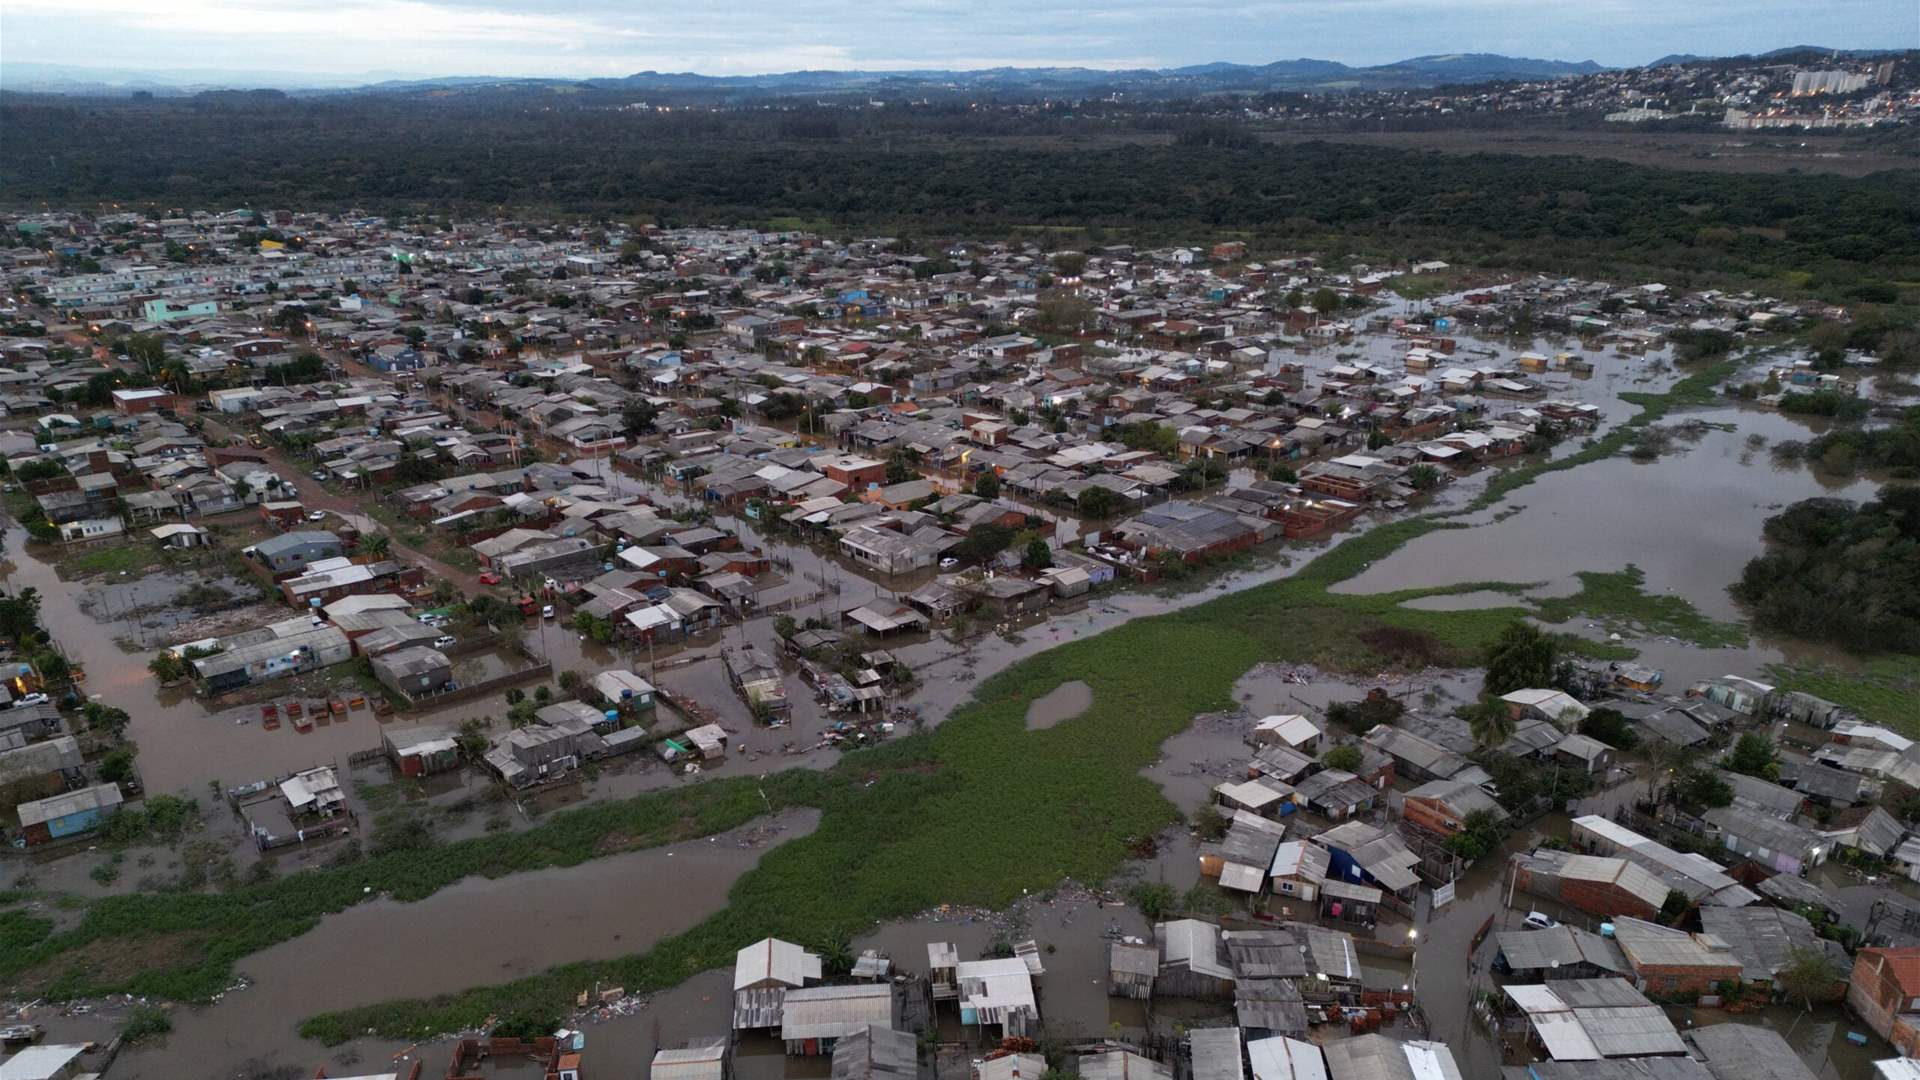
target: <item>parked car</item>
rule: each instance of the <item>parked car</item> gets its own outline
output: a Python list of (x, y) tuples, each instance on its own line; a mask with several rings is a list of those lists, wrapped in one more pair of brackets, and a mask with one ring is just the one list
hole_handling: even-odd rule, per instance
[(448, 635), (442, 635), (433, 641), (433, 648), (442, 650), (453, 647), (457, 644), (457, 640), (454, 636)]
[(478, 574), (478, 580), (481, 585), (497, 585), (501, 583), (503, 579), (498, 573), (491, 571), (486, 571)]
[(11, 703), (10, 707), (28, 706), (47, 703), (50, 699), (47, 694), (40, 692), (33, 692), (25, 695)]
[(328, 477), (328, 472), (324, 469), (315, 469), (309, 474), (317, 481), (325, 481)]
[(307, 519), (311, 522), (319, 522), (324, 521), (327, 515), (325, 510), (315, 510), (307, 513)]
[(550, 604), (545, 604), (541, 610), (542, 619), (554, 619), (556, 614), (554, 605)]
[(943, 570), (951, 570), (959, 565), (959, 559), (952, 557), (944, 557), (939, 560), (939, 568)]
[(1536, 911), (1530, 911), (1523, 921), (1523, 925), (1529, 929), (1539, 930), (1555, 928), (1561, 925), (1558, 921), (1543, 913)]

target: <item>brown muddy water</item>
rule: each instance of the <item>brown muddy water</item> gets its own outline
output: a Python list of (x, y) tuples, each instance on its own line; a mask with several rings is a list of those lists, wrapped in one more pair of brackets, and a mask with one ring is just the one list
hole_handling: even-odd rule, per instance
[(1085, 713), (1093, 705), (1093, 690), (1086, 682), (1074, 680), (1062, 684), (1053, 690), (1031, 702), (1026, 712), (1025, 723), (1027, 730), (1044, 730)]
[[(324, 1052), (294, 1035), (299, 1020), (318, 1012), (361, 1006), (396, 997), (427, 996), (510, 980), (568, 962), (642, 951), (664, 937), (689, 929), (725, 905), (727, 892), (768, 846), (809, 834), (818, 824), (818, 811), (791, 811), (706, 839), (493, 880), (472, 877), (413, 904), (378, 899), (325, 919), (313, 931), (240, 961), (238, 974), (249, 983), (210, 1006), (175, 1010), (173, 1032), (159, 1045), (129, 1052), (115, 1065), (114, 1076), (147, 1080), (196, 1080), (236, 1074), (244, 1067), (298, 1065), (307, 1076)], [(374, 1040), (352, 1046), (367, 1062), (383, 1062), (406, 1047)], [(428, 1053), (428, 1062), (444, 1061), (451, 1048), (441, 1045)]]

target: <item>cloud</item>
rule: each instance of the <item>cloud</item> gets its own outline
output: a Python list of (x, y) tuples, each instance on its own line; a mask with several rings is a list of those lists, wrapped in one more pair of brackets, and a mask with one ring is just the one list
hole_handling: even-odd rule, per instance
[(1575, 5), (1516, 0), (1256, 0), (1116, 0), (1045, 5), (1028, 0), (883, 0), (855, 7), (820, 0), (737, 0), (700, 6), (629, 0), (5, 0), (0, 5), (0, 58), (119, 67), (371, 72), (583, 76), (650, 70), (743, 74), (799, 69), (1033, 66), (1150, 67), (1228, 60), (1252, 64), (1307, 55), (1365, 65), (1429, 53), (1480, 51), (1630, 64), (1675, 51), (1728, 54), (1809, 42), (1840, 47), (1916, 47), (1920, 33), (1911, 0), (1749, 0), (1745, 3), (1674, 4), (1668, 0), (1591, 0)]

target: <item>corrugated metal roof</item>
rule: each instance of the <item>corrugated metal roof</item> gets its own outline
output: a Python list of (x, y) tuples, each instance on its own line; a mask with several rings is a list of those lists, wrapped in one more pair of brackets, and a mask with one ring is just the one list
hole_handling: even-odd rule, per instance
[(1243, 1080), (1245, 1076), (1241, 1053), (1242, 1035), (1238, 1027), (1194, 1028), (1188, 1033), (1192, 1059), (1192, 1080)]
[(1254, 1080), (1330, 1080), (1321, 1049), (1311, 1043), (1283, 1036), (1248, 1041), (1246, 1048)]
[(1705, 1060), (1706, 1067), (1716, 1080), (1816, 1080), (1816, 1075), (1778, 1032), (1758, 1024), (1723, 1023), (1696, 1028), (1688, 1035)]
[(844, 986), (826, 986), (787, 990), (781, 1020), (781, 1038), (786, 1041), (829, 1038), (840, 1039), (872, 1025), (890, 1029), (895, 1021), (895, 997), (891, 984), (859, 984)]

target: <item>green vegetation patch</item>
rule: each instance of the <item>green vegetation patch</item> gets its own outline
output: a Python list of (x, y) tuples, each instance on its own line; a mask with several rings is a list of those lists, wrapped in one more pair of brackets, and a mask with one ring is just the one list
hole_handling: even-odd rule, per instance
[(1615, 631), (1636, 630), (1643, 633), (1681, 638), (1700, 648), (1743, 647), (1748, 637), (1740, 624), (1720, 622), (1704, 616), (1686, 599), (1671, 595), (1650, 595), (1644, 591), (1645, 573), (1631, 563), (1621, 572), (1582, 571), (1577, 574), (1583, 588), (1571, 597), (1536, 599), (1538, 617), (1548, 622), (1563, 623), (1577, 616), (1586, 616)]
[(99, 576), (116, 576), (120, 574), (140, 574), (165, 562), (165, 555), (161, 548), (144, 544), (111, 544), (79, 551), (61, 558), (56, 565), (56, 571), (63, 580), (76, 580)]
[(1866, 660), (1859, 671), (1842, 671), (1825, 667), (1789, 665), (1774, 665), (1769, 668), (1769, 675), (1784, 689), (1805, 692), (1851, 709), (1863, 718), (1920, 738), (1920, 657), (1888, 655)]

